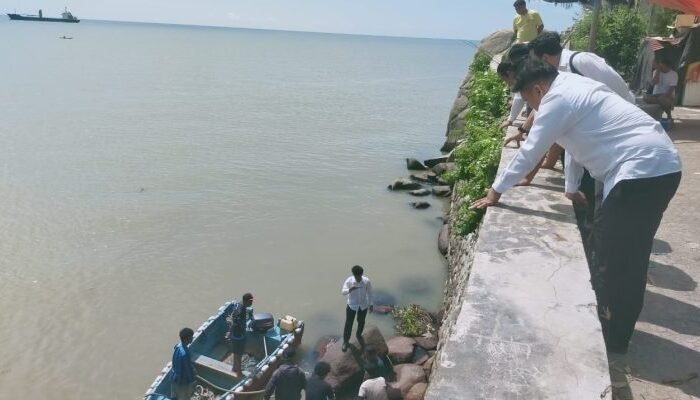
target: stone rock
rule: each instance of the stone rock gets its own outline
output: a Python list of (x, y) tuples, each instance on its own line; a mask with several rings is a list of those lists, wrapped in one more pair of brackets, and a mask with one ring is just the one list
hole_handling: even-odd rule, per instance
[(426, 170), (429, 169), (418, 160), (414, 158), (407, 158), (406, 161), (408, 170)]
[(319, 339), (314, 347), (314, 358), (317, 359), (323, 358), (329, 346), (339, 340), (339, 337), (335, 336), (324, 336)]
[(488, 36), (481, 41), (479, 49), (492, 56), (494, 56), (507, 50), (511, 46), (514, 41), (514, 32), (508, 28), (503, 30), (500, 30), (493, 33)]
[(439, 234), (438, 241), (438, 248), (440, 253), (444, 256), (448, 255), (450, 238), (449, 235), (449, 224), (443, 224)]
[(394, 181), (388, 188), (391, 190), (415, 190), (421, 188), (420, 184), (409, 179), (402, 178)]
[[(361, 382), (364, 372), (362, 365), (362, 356), (357, 341), (353, 338), (351, 341), (351, 346), (347, 352), (342, 352), (342, 341), (333, 342), (327, 345), (325, 353), (320, 360), (331, 364), (331, 371), (325, 379), (333, 388), (340, 390), (351, 388)], [(375, 326), (367, 326), (363, 334), (363, 338), (367, 346), (373, 346), (379, 354), (387, 354), (388, 348), (385, 340), (380, 331)]]
[(427, 377), (431, 373), (435, 358), (435, 357), (433, 354), (422, 366), (422, 367)]
[(437, 175), (431, 171), (425, 173), (415, 174), (410, 175), (410, 178), (415, 181), (426, 183), (435, 183), (437, 180)]
[(431, 190), (425, 189), (419, 189), (415, 190), (409, 191), (409, 194), (415, 196), (424, 197), (422, 196), (427, 196), (431, 194)]
[(403, 364), (393, 367), (396, 374), (396, 381), (391, 383), (389, 385), (401, 391), (402, 396), (406, 397), (411, 388), (417, 384), (426, 382), (426, 375), (422, 367), (414, 364)]
[(430, 203), (426, 202), (413, 202), (409, 204), (416, 209), (426, 209), (430, 207), (431, 206)]
[(420, 382), (413, 386), (406, 395), (404, 400), (423, 400), (427, 389), (427, 383)]
[(428, 167), (428, 168), (432, 168), (441, 163), (447, 162), (447, 156), (436, 157), (438, 158), (429, 159), (424, 161), (424, 165)]
[(432, 189), (432, 194), (438, 197), (448, 197), (452, 194), (451, 189), (449, 186), (434, 186)]
[(438, 338), (434, 336), (430, 336), (432, 337), (417, 337), (413, 339), (415, 340), (417, 345), (427, 351), (435, 350), (437, 348), (438, 342)]
[(374, 313), (379, 314), (388, 314), (392, 312), (393, 308), (392, 306), (386, 305), (375, 305), (373, 311), (374, 309)]
[(421, 365), (425, 363), (430, 357), (427, 353), (426, 350), (420, 347), (416, 346), (415, 349), (413, 357), (411, 362), (417, 365)]
[(400, 336), (387, 340), (388, 354), (392, 362), (399, 364), (409, 362), (411, 362), (414, 354), (416, 342), (413, 338)]
[[(442, 162), (432, 167), (431, 169), (435, 174), (440, 175), (444, 173), (455, 169), (455, 165), (454, 163), (446, 162)], [(446, 158), (448, 157), (450, 156), (446, 156)]]

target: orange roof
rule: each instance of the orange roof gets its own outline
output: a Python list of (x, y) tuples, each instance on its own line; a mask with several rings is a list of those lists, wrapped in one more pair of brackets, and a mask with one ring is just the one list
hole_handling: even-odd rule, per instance
[(659, 6), (677, 10), (685, 12), (683, 13), (691, 14), (696, 16), (700, 16), (700, 0), (650, 0), (650, 2)]

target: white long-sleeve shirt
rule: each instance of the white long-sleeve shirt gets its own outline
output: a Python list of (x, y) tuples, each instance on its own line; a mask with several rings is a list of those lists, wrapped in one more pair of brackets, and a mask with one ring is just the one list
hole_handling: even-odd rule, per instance
[(571, 57), (575, 53), (567, 49), (563, 49), (561, 55), (560, 64), (558, 69), (562, 72), (575, 72), (570, 69), (572, 63), (577, 71), (584, 76), (604, 84), (621, 97), (631, 103), (635, 104), (635, 99), (624, 80), (614, 68), (610, 67), (604, 59), (593, 53), (587, 52), (579, 52), (574, 57), (572, 62)]
[(573, 159), (566, 174), (565, 187), (566, 192), (577, 192), (585, 166), (593, 178), (603, 182), (603, 198), (621, 180), (649, 178), (681, 171), (681, 162), (676, 149), (660, 124), (640, 109), (614, 93), (604, 84), (576, 74), (560, 73), (541, 102), (535, 121), (528, 138), (522, 145), (518, 153), (496, 179), (493, 185), (495, 191), (502, 193), (512, 187), (538, 164), (552, 143), (559, 143)]
[(512, 122), (515, 121), (525, 106), (526, 104), (524, 100), (520, 94), (516, 92), (513, 96), (511, 109), (510, 114), (508, 119)]
[[(361, 282), (357, 282), (354, 276), (350, 276), (343, 284), (340, 292), (347, 297), (347, 304), (349, 308), (355, 311), (368, 309), (369, 306), (373, 304), (372, 286), (368, 277), (363, 276)], [(352, 291), (349, 290), (353, 287), (357, 287), (359, 288)]]

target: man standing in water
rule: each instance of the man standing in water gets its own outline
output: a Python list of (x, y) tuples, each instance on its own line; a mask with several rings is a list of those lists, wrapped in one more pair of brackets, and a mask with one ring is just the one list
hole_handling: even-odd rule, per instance
[(231, 316), (231, 325), (226, 337), (231, 341), (231, 350), (233, 354), (233, 366), (232, 371), (237, 377), (242, 377), (241, 365), (242, 361), (242, 356), (245, 348), (247, 329), (247, 322), (252, 316), (253, 311), (251, 307), (253, 303), (254, 298), (251, 293), (247, 293), (242, 296), (242, 302), (235, 304)]
[(367, 311), (373, 312), (373, 308), (372, 287), (369, 278), (363, 275), (364, 271), (361, 266), (356, 265), (351, 268), (352, 276), (348, 277), (344, 283), (341, 290), (342, 295), (347, 296), (346, 316), (343, 339), (342, 352), (347, 351), (355, 317), (357, 316), (357, 326), (356, 337), (362, 347), (363, 343), (362, 335), (364, 328)]
[(192, 342), (194, 333), (192, 329), (188, 328), (184, 328), (179, 333), (180, 343), (175, 346), (172, 358), (172, 368), (173, 374), (171, 394), (172, 398), (176, 400), (189, 400), (194, 392), (194, 384), (196, 372), (192, 362), (188, 346)]

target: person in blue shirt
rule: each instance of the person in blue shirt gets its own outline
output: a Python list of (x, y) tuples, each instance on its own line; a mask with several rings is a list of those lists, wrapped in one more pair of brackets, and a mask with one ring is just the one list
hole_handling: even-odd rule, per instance
[(192, 362), (188, 345), (192, 342), (194, 334), (193, 330), (189, 328), (183, 328), (179, 333), (180, 343), (175, 346), (172, 358), (172, 369), (173, 375), (171, 391), (171, 398), (178, 400), (189, 400), (194, 392), (194, 388), (196, 372)]
[(247, 330), (247, 322), (252, 319), (252, 306), (254, 298), (251, 293), (245, 293), (242, 297), (242, 301), (234, 305), (233, 311), (230, 316), (230, 328), (226, 335), (231, 344), (231, 350), (233, 354), (233, 374), (240, 378), (243, 376), (241, 369), (242, 356), (245, 349)]

